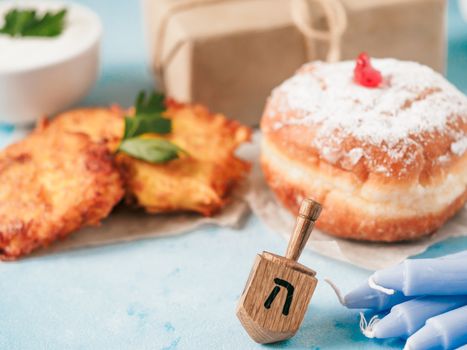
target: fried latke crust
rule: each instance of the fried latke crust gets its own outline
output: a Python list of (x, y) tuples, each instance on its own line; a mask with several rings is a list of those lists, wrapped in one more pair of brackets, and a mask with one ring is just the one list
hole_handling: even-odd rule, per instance
[(117, 106), (113, 106), (109, 108), (84, 108), (67, 111), (55, 117), (52, 121), (45, 119), (39, 124), (38, 129), (48, 128), (54, 129), (58, 132), (79, 132), (88, 135), (92, 141), (99, 143), (104, 143), (112, 153), (117, 149), (124, 131), (124, 123), (123, 116), (126, 112)]
[(41, 130), (37, 130), (23, 140), (8, 147), (0, 153), (0, 260), (11, 260), (28, 253), (41, 246), (45, 246), (57, 239), (63, 237), (84, 226), (96, 225), (107, 216), (113, 207), (123, 197), (123, 182), (111, 156), (105, 146), (91, 141), (87, 135), (80, 133), (70, 133), (55, 130), (42, 126)]
[[(248, 163), (234, 156), (235, 150), (241, 143), (250, 140), (251, 130), (235, 121), (228, 120), (223, 115), (210, 113), (205, 107), (198, 105), (188, 105), (169, 102), (165, 117), (172, 119), (172, 133), (165, 135), (145, 135), (145, 137), (156, 137), (170, 140), (185, 150), (188, 154), (164, 164), (154, 164), (135, 159), (123, 153), (117, 153), (116, 161), (125, 179), (127, 201), (142, 207), (150, 213), (164, 213), (186, 211), (197, 212), (207, 216), (214, 214), (225, 205), (229, 190), (246, 175), (250, 167)], [(84, 109), (67, 112), (50, 122), (50, 127), (62, 131), (79, 131), (88, 134), (94, 141), (106, 143), (109, 149), (114, 151), (118, 147), (118, 143), (123, 132), (123, 112), (114, 106), (110, 109)]]

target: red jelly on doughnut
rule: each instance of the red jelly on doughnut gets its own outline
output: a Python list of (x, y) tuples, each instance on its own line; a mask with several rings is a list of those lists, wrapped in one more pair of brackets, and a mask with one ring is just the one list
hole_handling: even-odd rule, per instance
[(354, 81), (358, 84), (366, 87), (373, 88), (377, 87), (381, 84), (382, 80), (382, 76), (381, 72), (377, 70), (371, 65), (370, 58), (367, 53), (364, 52), (359, 54), (356, 63), (354, 70)]

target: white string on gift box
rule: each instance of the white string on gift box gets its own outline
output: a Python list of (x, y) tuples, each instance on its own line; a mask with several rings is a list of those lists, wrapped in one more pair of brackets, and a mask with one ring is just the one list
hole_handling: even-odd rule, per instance
[[(340, 0), (291, 0), (291, 13), (294, 23), (301, 32), (306, 38), (305, 42), (307, 50), (307, 56), (309, 60), (315, 58), (315, 40), (327, 42), (329, 46), (326, 59), (329, 62), (335, 62), (339, 60), (341, 55), (341, 38), (347, 27), (347, 17), (345, 9)], [(315, 3), (322, 8), (326, 18), (329, 30), (318, 30), (312, 27), (311, 10), (311, 4)]]
[[(315, 58), (314, 40), (328, 42), (329, 47), (326, 60), (332, 62), (339, 61), (341, 54), (341, 38), (347, 27), (347, 16), (344, 8), (340, 0), (290, 0), (292, 18), (296, 26), (304, 36), (307, 55), (307, 59), (311, 60)], [(175, 2), (171, 2), (168, 10), (163, 14), (157, 34), (157, 42), (154, 57), (154, 69), (159, 78), (159, 83), (162, 89), (165, 90), (164, 81), (164, 67), (170, 64), (179, 50), (188, 40), (182, 39), (175, 43), (164, 56), (165, 37), (169, 21), (176, 15), (199, 7), (203, 7), (228, 2), (252, 1), (250, 0), (182, 0)], [(322, 9), (325, 15), (329, 30), (318, 30), (312, 27), (312, 23), (310, 13), (310, 4), (317, 3)]]

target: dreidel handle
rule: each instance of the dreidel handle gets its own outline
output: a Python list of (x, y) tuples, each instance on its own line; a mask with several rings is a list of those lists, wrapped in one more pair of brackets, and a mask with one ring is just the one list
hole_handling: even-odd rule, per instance
[(297, 261), (299, 258), (308, 240), (315, 223), (319, 216), (321, 212), (322, 208), (320, 204), (310, 199), (304, 199), (301, 204), (298, 215), (294, 230), (290, 238), (285, 257), (292, 260)]

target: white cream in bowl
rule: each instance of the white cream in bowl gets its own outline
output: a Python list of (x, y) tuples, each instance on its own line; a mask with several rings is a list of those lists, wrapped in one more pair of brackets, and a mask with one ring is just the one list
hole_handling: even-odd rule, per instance
[(57, 11), (63, 8), (68, 10), (66, 17), (64, 30), (59, 36), (50, 38), (36, 37), (12, 37), (0, 33), (0, 121), (15, 124), (28, 124), (45, 115), (52, 115), (64, 109), (77, 102), (85, 96), (94, 83), (98, 75), (99, 53), (99, 47), (102, 30), (100, 21), (96, 14), (83, 6), (71, 3), (52, 1), (6, 1), (0, 2), (0, 28), (2, 27), (5, 14), (12, 8), (25, 9), (36, 8), (39, 14), (48, 11)]

